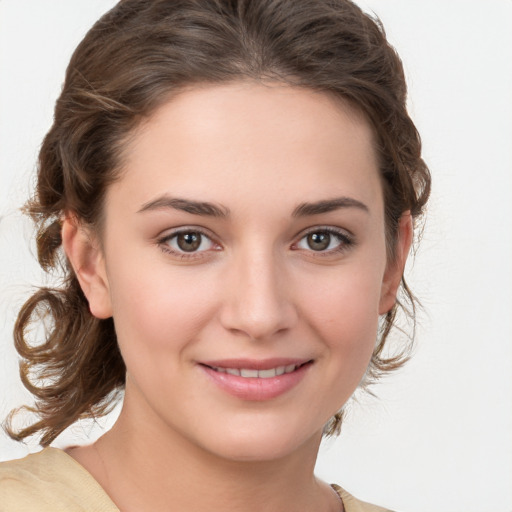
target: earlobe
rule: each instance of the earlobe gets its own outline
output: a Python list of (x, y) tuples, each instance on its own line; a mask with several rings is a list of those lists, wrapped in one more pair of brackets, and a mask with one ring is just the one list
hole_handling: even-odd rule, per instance
[(96, 238), (91, 231), (82, 225), (74, 215), (68, 215), (63, 219), (61, 233), (63, 249), (75, 273), (83, 292), (89, 303), (89, 308), (93, 316), (104, 320), (112, 316), (110, 293), (103, 254)]
[(408, 211), (403, 213), (399, 221), (397, 243), (396, 241), (395, 257), (394, 261), (388, 262), (382, 285), (379, 309), (379, 315), (384, 314), (391, 310), (396, 301), (397, 292), (400, 284), (411, 245), (413, 236), (413, 222), (411, 214)]

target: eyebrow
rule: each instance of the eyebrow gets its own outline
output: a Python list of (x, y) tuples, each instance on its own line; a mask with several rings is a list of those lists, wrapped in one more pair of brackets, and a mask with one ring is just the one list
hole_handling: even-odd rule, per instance
[(146, 203), (138, 210), (138, 213), (171, 208), (189, 213), (195, 215), (217, 217), (224, 218), (229, 216), (229, 209), (219, 206), (209, 202), (196, 201), (179, 198), (175, 198), (165, 195)]
[(369, 213), (369, 208), (365, 204), (355, 199), (348, 197), (340, 197), (327, 200), (323, 200), (311, 203), (302, 203), (296, 207), (292, 214), (293, 217), (301, 217), (326, 213), (344, 208), (356, 208)]
[[(228, 217), (230, 213), (229, 209), (209, 202), (196, 201), (180, 198), (175, 198), (165, 195), (146, 203), (138, 210), (138, 213), (171, 208), (196, 215), (223, 218)], [(356, 208), (369, 213), (369, 208), (363, 203), (355, 199), (346, 197), (337, 198), (315, 202), (302, 203), (297, 206), (292, 213), (292, 217), (302, 217), (326, 213), (344, 208)]]

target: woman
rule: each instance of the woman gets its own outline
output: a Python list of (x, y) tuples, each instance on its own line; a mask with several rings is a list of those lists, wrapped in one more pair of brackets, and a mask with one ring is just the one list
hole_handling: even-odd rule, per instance
[[(400, 285), (406, 302), (414, 303), (402, 276), (415, 225), (429, 196), (430, 178), (422, 158), (419, 138), (405, 108), (406, 88), (401, 64), (379, 26), (349, 1), (288, 0), (236, 1), (123, 0), (93, 27), (74, 53), (55, 112), (55, 120), (41, 147), (36, 195), (27, 208), (38, 225), (39, 261), (48, 271), (64, 262), (65, 279), (59, 289), (41, 289), (22, 307), (14, 333), (26, 385), (38, 400), (39, 422), (11, 435), (20, 440), (39, 432), (43, 447), (79, 418), (103, 414), (114, 404), (114, 394), (124, 390), (123, 409), (115, 426), (92, 446), (52, 449), (0, 466), (0, 510), (203, 510), (220, 507), (226, 510), (380, 510), (314, 478), (313, 467), (322, 435), (338, 433), (343, 406), (357, 388), (404, 364), (408, 350), (387, 358), (384, 347), (397, 311)], [(28, 327), (45, 313), (54, 320), (42, 345), (30, 345)]]

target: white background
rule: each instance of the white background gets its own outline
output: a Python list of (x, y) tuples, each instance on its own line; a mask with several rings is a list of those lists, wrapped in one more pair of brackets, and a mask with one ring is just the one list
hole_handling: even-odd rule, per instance
[[(366, 0), (358, 3), (381, 16), (390, 38), (404, 60), (410, 89), (410, 108), (424, 141), (424, 155), (432, 171), (434, 187), (424, 238), (408, 276), (411, 286), (424, 303), (415, 356), (406, 368), (376, 388), (379, 399), (365, 399), (353, 405), (340, 440), (326, 442), (319, 457), (318, 474), (329, 481), (338, 482), (359, 497), (405, 512), (512, 512), (512, 0), (430, 0)], [(51, 121), (52, 110), (69, 56), (91, 23), (115, 2), (111, 0), (0, 0), (0, 418), (29, 399), (19, 382), (11, 334), (15, 314), (32, 286), (42, 282), (30, 242), (31, 228), (16, 210), (29, 194), (38, 146)], [(37, 444), (19, 445), (0, 435), (0, 461), (37, 451)], [(97, 435), (98, 428), (80, 424), (58, 442), (62, 445)]]

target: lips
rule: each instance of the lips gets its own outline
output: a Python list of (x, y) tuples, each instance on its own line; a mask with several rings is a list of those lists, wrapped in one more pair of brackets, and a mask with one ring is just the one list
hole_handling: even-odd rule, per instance
[(202, 362), (198, 365), (206, 374), (221, 390), (242, 400), (255, 401), (271, 400), (289, 391), (299, 384), (313, 363), (313, 360), (283, 359), (261, 361), (249, 360), (231, 360)]

